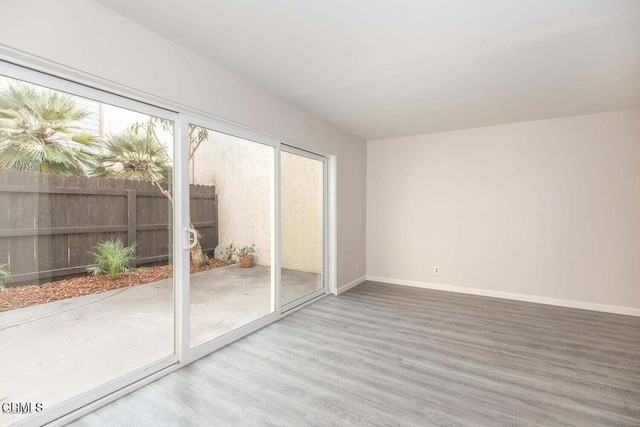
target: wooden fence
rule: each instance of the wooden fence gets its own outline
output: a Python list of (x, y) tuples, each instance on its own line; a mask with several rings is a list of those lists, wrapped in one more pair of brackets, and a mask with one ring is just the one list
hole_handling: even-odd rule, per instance
[[(98, 242), (120, 237), (127, 245), (138, 241), (136, 263), (140, 265), (167, 261), (172, 251), (172, 212), (169, 202), (159, 189), (149, 182), (129, 180), (53, 175), (13, 171), (0, 171), (0, 265), (7, 264), (12, 277), (10, 284), (29, 281), (46, 281), (54, 277), (82, 273), (93, 260), (92, 251)], [(196, 229), (202, 234), (201, 241), (203, 250), (210, 252), (218, 245), (218, 220), (217, 199), (214, 186), (192, 185), (190, 189), (191, 219)]]

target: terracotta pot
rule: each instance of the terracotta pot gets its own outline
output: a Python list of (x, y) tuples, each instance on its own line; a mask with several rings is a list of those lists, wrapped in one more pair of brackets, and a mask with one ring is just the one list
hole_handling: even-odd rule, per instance
[(249, 255), (246, 257), (238, 257), (240, 265), (242, 268), (248, 268), (253, 267), (254, 260), (254, 256), (253, 255)]

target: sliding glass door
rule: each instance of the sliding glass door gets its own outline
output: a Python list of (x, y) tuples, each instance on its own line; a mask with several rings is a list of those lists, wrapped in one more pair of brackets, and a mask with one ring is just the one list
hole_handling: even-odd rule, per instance
[(123, 395), (129, 388), (189, 363), (282, 317), (293, 309), (326, 293), (327, 158), (284, 144), (277, 138), (233, 125), (166, 110), (12, 65), (0, 61), (0, 364), (8, 368), (0, 372), (0, 426), (23, 420), (35, 425), (49, 423), (85, 405)]
[[(230, 337), (239, 336), (238, 330), (249, 331), (287, 311), (326, 293), (326, 234), (327, 166), (325, 157), (289, 146), (267, 136), (209, 121), (190, 118), (183, 122), (183, 134), (189, 142), (188, 149), (183, 147), (183, 165), (187, 165), (190, 198), (189, 217), (181, 219), (193, 236), (189, 257), (189, 349), (198, 349), (197, 354), (228, 342)], [(215, 195), (213, 204), (208, 204), (199, 198), (210, 193)], [(186, 177), (182, 188), (186, 191)]]
[[(190, 347), (196, 347), (243, 327), (274, 312), (275, 279), (273, 246), (274, 227), (275, 155), (276, 147), (189, 123), (189, 141), (190, 225), (198, 235), (198, 242), (190, 251)], [(201, 197), (210, 193), (214, 195), (213, 203), (206, 203)]]
[(53, 418), (67, 412), (64, 403), (74, 399), (79, 406), (177, 362), (175, 343), (173, 259), (173, 178), (174, 133), (176, 114), (0, 63), (0, 367), (0, 426), (45, 412)]
[(325, 248), (326, 162), (324, 157), (293, 147), (283, 145), (281, 151), (281, 301), (285, 311), (325, 292)]

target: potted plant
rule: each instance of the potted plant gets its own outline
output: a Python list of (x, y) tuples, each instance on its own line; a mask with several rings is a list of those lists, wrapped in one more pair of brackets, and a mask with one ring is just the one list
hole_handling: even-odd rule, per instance
[(254, 243), (249, 246), (244, 246), (236, 249), (235, 253), (242, 268), (246, 268), (253, 267), (254, 263), (255, 243)]

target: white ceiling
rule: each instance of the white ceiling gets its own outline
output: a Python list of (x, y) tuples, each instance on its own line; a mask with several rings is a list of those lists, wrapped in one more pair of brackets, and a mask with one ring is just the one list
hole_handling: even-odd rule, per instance
[(640, 106), (640, 0), (233, 0), (96, 0), (107, 7), (200, 54), (358, 136), (369, 139), (416, 134)]

